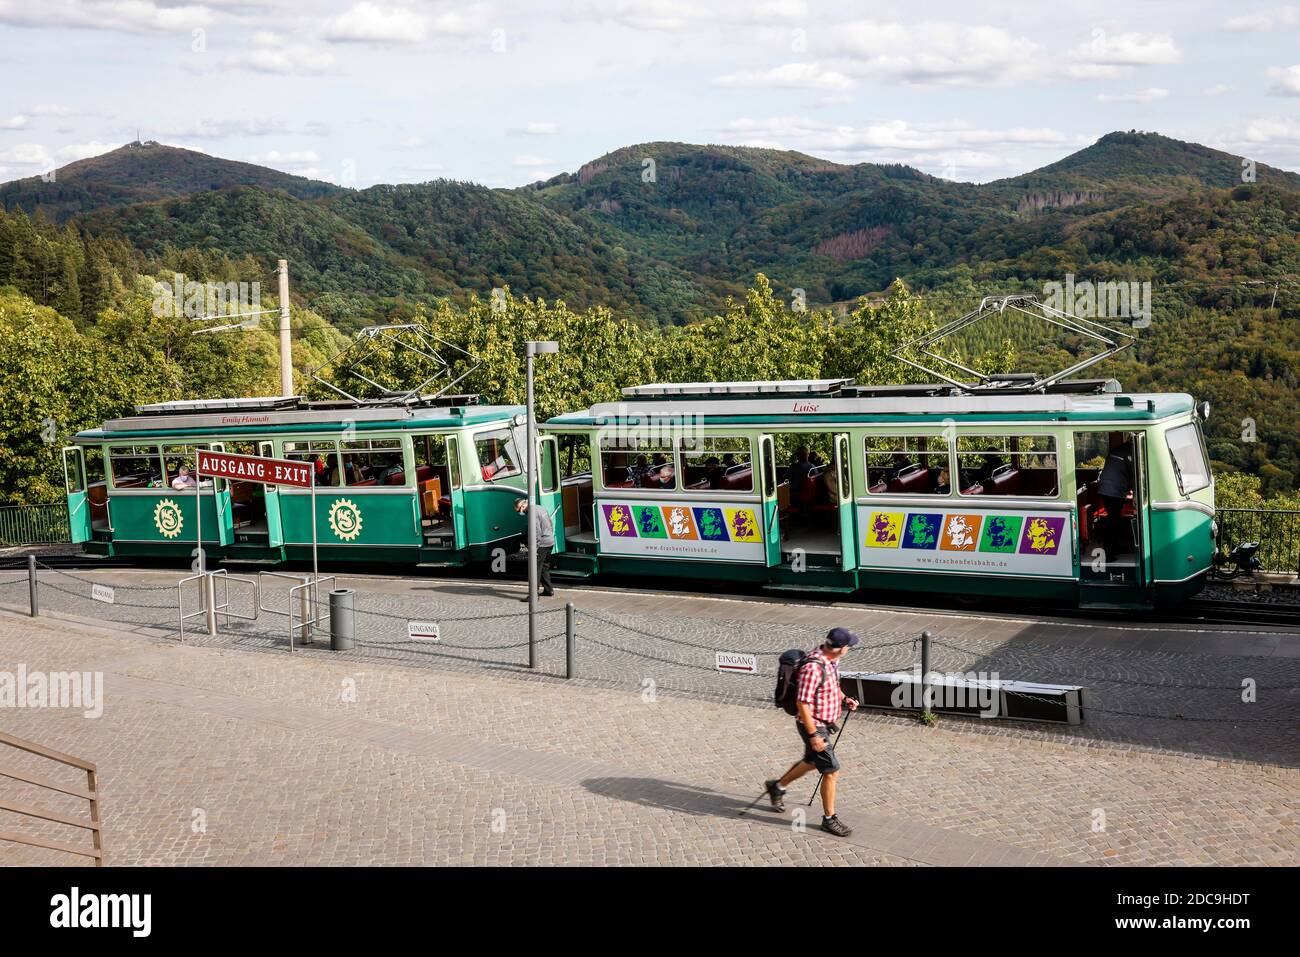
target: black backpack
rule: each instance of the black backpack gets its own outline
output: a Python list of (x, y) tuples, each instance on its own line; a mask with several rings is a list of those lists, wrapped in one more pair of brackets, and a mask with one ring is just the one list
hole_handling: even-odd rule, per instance
[[(806, 652), (801, 649), (791, 649), (782, 653), (778, 660), (777, 679), (774, 694), (774, 705), (784, 710), (788, 714), (794, 716), (798, 714), (797, 703), (798, 673), (810, 657), (810, 653)], [(823, 664), (821, 677), (817, 687), (818, 691), (826, 679), (826, 669)]]

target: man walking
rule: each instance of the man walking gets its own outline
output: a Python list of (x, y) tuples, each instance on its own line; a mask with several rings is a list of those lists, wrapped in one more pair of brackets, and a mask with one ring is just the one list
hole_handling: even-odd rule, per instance
[(830, 736), (837, 731), (842, 706), (855, 711), (859, 702), (842, 694), (839, 676), (839, 660), (860, 641), (858, 635), (839, 627), (831, 630), (820, 647), (807, 655), (797, 674), (797, 729), (804, 746), (804, 756), (779, 779), (764, 782), (774, 811), (784, 811), (784, 794), (789, 785), (814, 768), (822, 774), (821, 791), (824, 812), (821, 828), (834, 836), (847, 837), (852, 829), (840, 822), (835, 813), (836, 783), (840, 766)]
[[(552, 520), (545, 507), (539, 503), (534, 509), (535, 537), (539, 575), (540, 595), (544, 597), (554, 596), (554, 591), (551, 580), (549, 563), (550, 555), (555, 544), (555, 538)], [(516, 502), (515, 509), (522, 516), (528, 509), (528, 500), (521, 499)], [(520, 601), (527, 602), (529, 597), (525, 595)]]

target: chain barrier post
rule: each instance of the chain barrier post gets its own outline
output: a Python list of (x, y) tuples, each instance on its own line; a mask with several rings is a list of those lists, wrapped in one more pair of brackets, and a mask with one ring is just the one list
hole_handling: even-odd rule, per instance
[(212, 638), (217, 636), (215, 588), (215, 576), (210, 572), (205, 572), (201, 581), (205, 611), (205, 621), (208, 633)]
[(926, 712), (930, 711), (932, 699), (932, 687), (930, 683), (930, 669), (932, 633), (927, 630), (921, 633), (921, 670), (922, 692), (922, 710)]
[(39, 617), (38, 581), (37, 576), (37, 560), (35, 554), (28, 554), (29, 603), (29, 617)]
[(566, 625), (565, 629), (566, 643), (566, 679), (572, 679), (575, 675), (575, 606), (573, 602), (567, 602), (565, 607), (566, 615)]

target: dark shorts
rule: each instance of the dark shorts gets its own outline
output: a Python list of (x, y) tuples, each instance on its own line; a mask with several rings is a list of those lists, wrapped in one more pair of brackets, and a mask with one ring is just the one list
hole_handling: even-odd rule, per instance
[(826, 741), (826, 748), (819, 752), (813, 750), (810, 741), (811, 737), (804, 728), (801, 722), (796, 722), (796, 727), (805, 748), (803, 760), (812, 763), (820, 773), (827, 774), (839, 771), (841, 766), (834, 752), (832, 741), (833, 726), (818, 724), (816, 734)]

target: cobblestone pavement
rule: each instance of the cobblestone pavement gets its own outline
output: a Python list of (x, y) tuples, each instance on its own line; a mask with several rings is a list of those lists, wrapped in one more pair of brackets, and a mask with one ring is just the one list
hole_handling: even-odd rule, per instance
[[(450, 656), (435, 667), (322, 652), (247, 654), (264, 639), (249, 634), (225, 644), (179, 644), (163, 630), (118, 625), (125, 606), (102, 606), (114, 628), (69, 614), (31, 619), (0, 611), (0, 669), (103, 671), (106, 705), (96, 720), (72, 710), (25, 708), (0, 712), (3, 730), (98, 763), (109, 864), (551, 864), (1270, 864), (1300, 864), (1300, 773), (1292, 768), (1234, 760), (1220, 761), (1027, 732), (979, 733), (972, 722), (944, 719), (935, 728), (872, 714), (853, 718), (839, 747), (845, 771), (838, 811), (857, 831), (842, 842), (761, 808), (740, 814), (762, 784), (797, 756), (790, 719), (779, 712), (639, 681), (567, 683), (553, 678), (519, 681), (520, 648), (500, 650), (494, 664)], [(84, 815), (85, 804), (0, 777), (0, 799)], [(0, 828), (72, 841), (86, 838), (62, 824), (40, 824), (0, 811)], [(57, 853), (0, 843), (0, 863), (65, 863)], [(0, 767), (57, 777), (46, 761), (3, 753)], [(812, 792), (812, 778), (792, 788), (791, 808)], [(455, 602), (484, 612), (501, 607), (481, 597)], [(768, 678), (729, 678), (766, 690)]]
[[(845, 624), (862, 634), (865, 644), (847, 658), (846, 671), (908, 670), (920, 660), (915, 638), (926, 627), (934, 633), (932, 667), (937, 670), (998, 676), (1007, 679), (1084, 685), (1087, 718), (1081, 726), (945, 718), (970, 733), (1298, 766), (1300, 756), (1300, 635), (1259, 628), (1196, 630), (1180, 626), (1099, 624), (876, 609), (849, 604), (717, 598), (584, 588), (567, 592), (577, 606), (577, 684), (639, 693), (647, 691), (767, 708), (774, 657), (791, 646), (812, 647), (832, 624)], [(522, 586), (439, 579), (349, 576), (334, 583), (357, 589), (359, 647), (349, 652), (330, 652), (326, 634), (295, 655), (443, 670), (497, 672), (532, 681), (554, 681), (565, 673), (564, 609), (559, 599), (545, 600), (539, 626), (538, 669), (528, 670)], [(176, 635), (176, 572), (69, 572), (42, 571), (43, 607)], [(267, 577), (258, 621), (224, 620), (216, 639), (198, 632), (198, 619), (186, 626), (190, 644), (283, 654), (288, 650), (288, 581)], [(714, 667), (715, 650), (757, 653), (762, 677), (719, 674)], [(26, 577), (13, 572), (0, 574), (0, 606), (26, 609)], [(408, 620), (437, 620), (443, 637), (437, 644), (408, 641)], [(117, 588), (113, 605), (90, 600), (91, 582), (111, 583)], [(233, 611), (251, 613), (250, 587), (234, 585), (230, 594)], [(910, 718), (875, 713), (869, 721), (910, 723)], [(188, 585), (186, 608), (198, 607), (197, 585)]]

